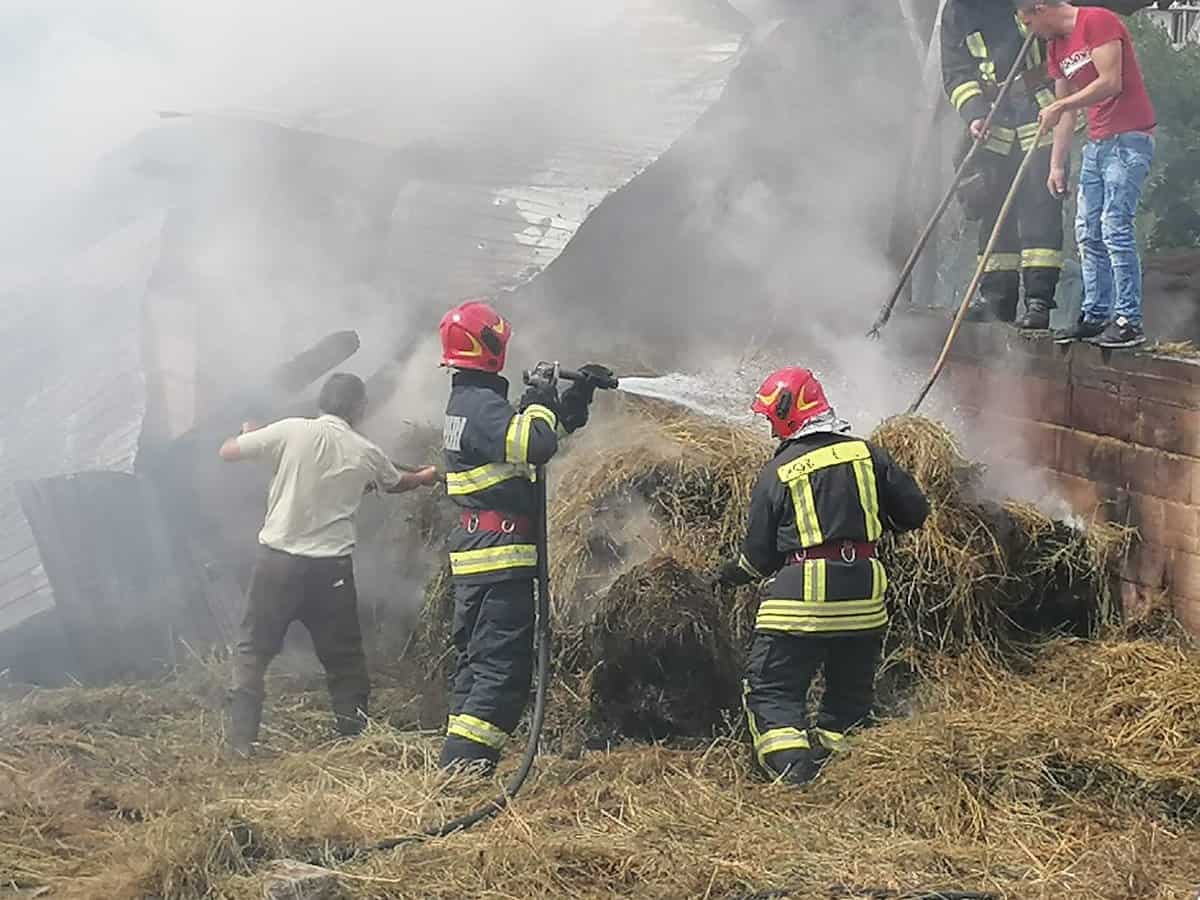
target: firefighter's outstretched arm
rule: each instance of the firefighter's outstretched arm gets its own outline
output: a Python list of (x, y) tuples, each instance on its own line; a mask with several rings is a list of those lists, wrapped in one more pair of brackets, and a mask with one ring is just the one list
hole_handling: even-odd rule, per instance
[(735, 586), (763, 580), (775, 573), (783, 563), (783, 556), (777, 549), (777, 531), (786, 501), (785, 488), (776, 476), (773, 467), (769, 466), (761, 473), (752, 493), (746, 535), (737, 558), (725, 562), (713, 577), (713, 582)]
[(913, 477), (896, 463), (888, 453), (880, 448), (872, 447), (884, 525), (893, 531), (900, 532), (915, 530), (923, 525), (930, 511), (928, 500)]

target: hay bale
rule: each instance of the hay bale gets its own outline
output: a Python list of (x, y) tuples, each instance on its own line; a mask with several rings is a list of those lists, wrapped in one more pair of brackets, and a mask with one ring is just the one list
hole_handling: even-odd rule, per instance
[(726, 713), (737, 703), (740, 660), (730, 636), (725, 611), (712, 590), (698, 575), (670, 557), (656, 557), (620, 577), (599, 603), (587, 630), (594, 667), (590, 676), (591, 723), (609, 733), (644, 740), (687, 737), (711, 738), (726, 720)]

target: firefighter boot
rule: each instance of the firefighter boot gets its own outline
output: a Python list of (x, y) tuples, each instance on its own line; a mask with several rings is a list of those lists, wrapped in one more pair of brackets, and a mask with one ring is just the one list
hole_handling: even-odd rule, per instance
[(1028, 298), (1026, 302), (1026, 313), (1015, 323), (1018, 328), (1024, 330), (1048, 330), (1050, 326), (1050, 314), (1054, 303), (1038, 298)]
[(367, 699), (366, 694), (348, 697), (337, 697), (333, 698), (334, 726), (339, 735), (347, 737), (352, 737), (361, 733), (365, 727), (367, 720)]
[(981, 281), (980, 294), (986, 303), (993, 319), (1001, 322), (1012, 323), (1016, 317), (1020, 290), (1020, 273), (1015, 271), (995, 271), (986, 273)]
[(1060, 275), (1060, 269), (1049, 266), (1030, 266), (1022, 269), (1022, 277), (1025, 290), (1026, 312), (1016, 324), (1018, 328), (1029, 330), (1048, 330), (1050, 326), (1050, 314), (1056, 305), (1054, 299)]
[(447, 735), (439, 760), (439, 766), (446, 771), (474, 774), (486, 777), (490, 776), (494, 771), (500, 756), (499, 750), (456, 735)]

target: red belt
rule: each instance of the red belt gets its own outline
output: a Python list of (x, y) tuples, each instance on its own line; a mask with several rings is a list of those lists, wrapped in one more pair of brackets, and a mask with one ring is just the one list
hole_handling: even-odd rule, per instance
[(874, 558), (876, 554), (876, 545), (870, 542), (850, 541), (831, 541), (789, 554), (786, 561), (788, 565), (800, 564), (808, 560), (822, 559), (850, 563), (857, 560)]
[(462, 527), (469, 533), (475, 533), (480, 531), (527, 536), (531, 536), (533, 532), (533, 523), (529, 517), (521, 516), (514, 516), (492, 510), (474, 510), (463, 512), (461, 516)]

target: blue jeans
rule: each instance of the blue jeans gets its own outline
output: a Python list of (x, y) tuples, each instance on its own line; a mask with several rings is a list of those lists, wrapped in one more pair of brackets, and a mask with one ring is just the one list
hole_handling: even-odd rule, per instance
[(1123, 316), (1132, 323), (1140, 324), (1142, 317), (1142, 273), (1136, 245), (1134, 221), (1143, 185), (1154, 155), (1154, 138), (1146, 132), (1126, 132), (1101, 141), (1090, 141), (1084, 146), (1079, 184), (1075, 227), (1084, 285), (1083, 318), (1089, 321), (1104, 321)]

